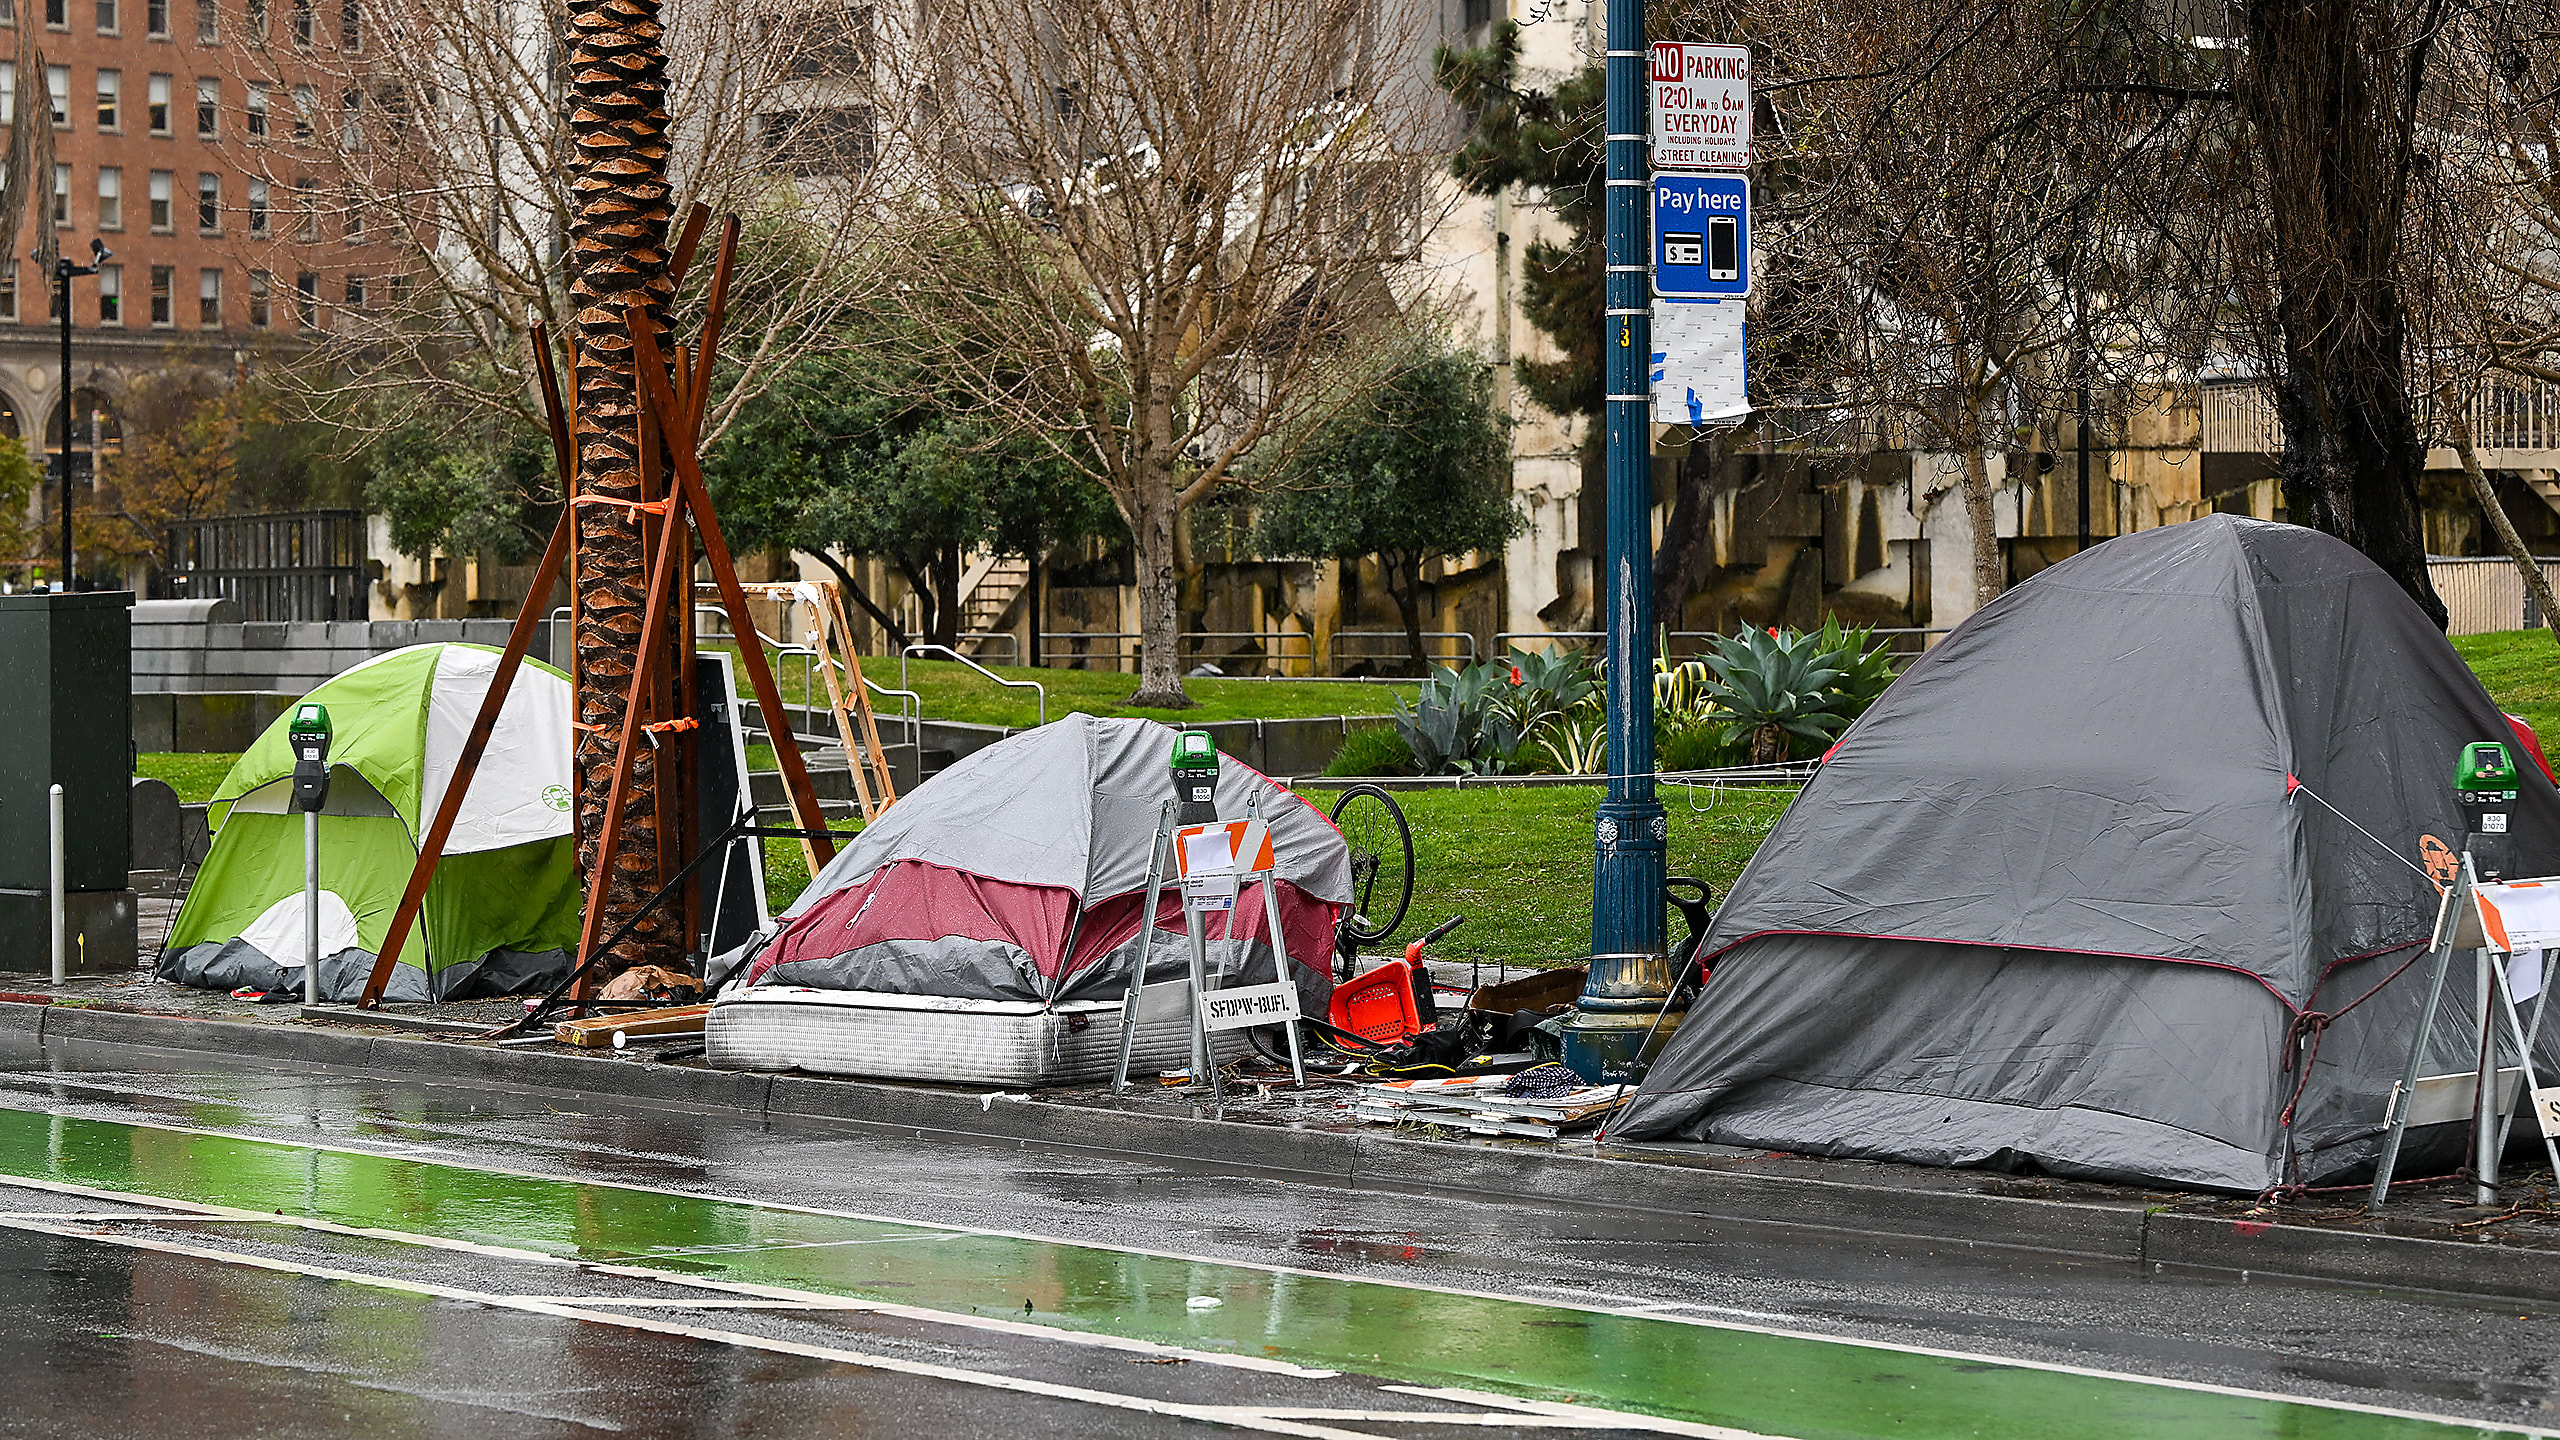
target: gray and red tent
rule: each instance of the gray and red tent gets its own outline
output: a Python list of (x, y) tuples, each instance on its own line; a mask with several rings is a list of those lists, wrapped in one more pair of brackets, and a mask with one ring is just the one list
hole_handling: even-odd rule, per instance
[[(783, 925), (750, 964), (749, 982), (877, 993), (1038, 1002), (1121, 999), (1136, 955), (1152, 844), (1164, 802), (1174, 795), (1168, 763), (1176, 731), (1154, 721), (1077, 714), (970, 754), (905, 797), (850, 842), (785, 913)], [(1249, 807), (1268, 823), (1276, 857), (1281, 927), (1305, 1008), (1319, 1014), (1329, 993), (1336, 920), (1352, 894), (1347, 847), (1324, 813), (1230, 757), (1221, 766), (1217, 797), (1223, 818), (1246, 819)], [(1210, 967), (1221, 986), (1269, 981), (1276, 973), (1259, 890), (1250, 884), (1232, 913), (1211, 918)], [(1158, 905), (1150, 983), (1188, 973), (1179, 887), (1169, 883)]]
[[(2426, 986), (2421, 954), (2464, 831), (2451, 782), (2464, 743), (2511, 738), (2506, 719), (2441, 633), (2388, 575), (2341, 541), (2297, 527), (2218, 516), (2114, 540), (2043, 571), (1988, 605), (1915, 664), (1846, 735), (1738, 880), (1702, 945), (1712, 977), (1612, 1134), (2254, 1191), (2339, 1177), (2370, 1164)], [(2560, 872), (2560, 793), (2539, 769), (2525, 768), (2512, 839), (2518, 875)], [(2423, 1073), (2461, 1073), (2474, 1067), (2476, 1024), (2452, 1001), (2439, 1021)], [(2408, 1166), (2455, 1158), (2461, 1126), (2416, 1133)], [(2536, 1063), (2560, 1074), (2560, 1027), (2545, 1026)]]

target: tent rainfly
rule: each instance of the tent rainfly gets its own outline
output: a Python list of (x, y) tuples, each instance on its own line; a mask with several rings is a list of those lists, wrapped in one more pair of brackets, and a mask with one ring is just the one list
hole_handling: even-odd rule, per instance
[[(1930, 651), (1851, 729), (1747, 867), (1702, 945), (1712, 976), (1613, 1134), (2253, 1192), (2368, 1173), (2426, 986), (2423, 951), (2464, 833), (2451, 782), (2462, 744), (2511, 738), (2507, 721), (2445, 638), (2387, 575), (2347, 544), (2304, 528), (2219, 516), (2115, 539), (2044, 571), (1995, 600)], [(2517, 875), (2560, 872), (2560, 794), (2539, 770), (2524, 766), (2513, 840)], [(2476, 1022), (2449, 996), (2423, 1073), (2456, 1074), (2475, 1067)], [(2407, 1166), (2455, 1160), (2462, 1125), (2413, 1131)], [(2560, 1074), (2560, 1027), (2544, 1027), (2536, 1064)]]
[[(555, 981), (578, 940), (581, 902), (573, 828), (572, 711), (568, 679), (551, 667), (527, 660), (510, 690), (385, 996), (415, 1002), (504, 994)], [(327, 705), (334, 727), (330, 791), (320, 825), (320, 993), (342, 1002), (360, 994), (497, 665), (500, 652), (471, 644), (426, 644), (390, 651), (332, 678), (304, 698)], [(174, 923), (159, 969), (162, 978), (208, 988), (300, 989), (304, 947), (303, 818), (288, 810), (293, 762), (287, 739), (288, 717), (279, 717), (234, 766), (214, 795), (215, 842)]]
[[(1163, 804), (1174, 795), (1168, 762), (1176, 731), (1155, 721), (1076, 714), (970, 754), (914, 791), (851, 840), (786, 913), (783, 925), (751, 962), (751, 983), (832, 990), (1041, 1003), (1121, 999), (1135, 958), (1150, 850)], [(1280, 923), (1304, 1004), (1318, 1013), (1329, 995), (1336, 919), (1351, 895), (1348, 848), (1323, 812), (1232, 759), (1219, 770), (1218, 812), (1241, 819), (1251, 803), (1268, 823), (1277, 859)], [(1260, 903), (1246, 903), (1210, 922), (1210, 963), (1223, 985), (1271, 980), (1275, 968)], [(1179, 886), (1169, 884), (1159, 904), (1149, 983), (1186, 974)]]

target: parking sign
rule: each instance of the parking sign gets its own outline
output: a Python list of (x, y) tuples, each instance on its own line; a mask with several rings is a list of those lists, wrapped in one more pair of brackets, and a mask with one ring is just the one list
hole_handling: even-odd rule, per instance
[(1739, 175), (1660, 174), (1653, 181), (1653, 284), (1656, 295), (1675, 298), (1718, 299), (1747, 297), (1750, 287), (1750, 199), (1748, 179)]

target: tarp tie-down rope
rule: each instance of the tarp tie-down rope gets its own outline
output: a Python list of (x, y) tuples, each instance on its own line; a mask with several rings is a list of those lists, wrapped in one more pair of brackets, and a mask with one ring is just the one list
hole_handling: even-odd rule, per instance
[(586, 494), (573, 497), (569, 502), (573, 505), (607, 505), (620, 507), (637, 512), (645, 512), (662, 516), (668, 513), (675, 499), (673, 494), (656, 501), (638, 501), (598, 494)]
[(2427, 881), (2432, 887), (2436, 883), (2424, 868), (2381, 840), (2318, 794), (2289, 772), (2286, 776), (2288, 800), (2297, 794), (2308, 796), (2385, 852)]

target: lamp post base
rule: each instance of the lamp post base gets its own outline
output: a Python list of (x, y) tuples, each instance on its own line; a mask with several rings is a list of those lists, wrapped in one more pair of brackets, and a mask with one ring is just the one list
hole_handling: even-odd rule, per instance
[[(1565, 1028), (1564, 1063), (1590, 1084), (1627, 1082), (1640, 1077), (1646, 1035), (1671, 992), (1673, 981), (1666, 953), (1664, 889), (1668, 822), (1664, 808), (1648, 795), (1640, 799), (1613, 799), (1600, 805), (1595, 825), (1595, 899), (1592, 962), (1586, 988)], [(1665, 1016), (1655, 1046), (1676, 1027), (1677, 1017)]]

